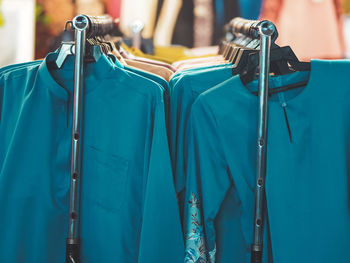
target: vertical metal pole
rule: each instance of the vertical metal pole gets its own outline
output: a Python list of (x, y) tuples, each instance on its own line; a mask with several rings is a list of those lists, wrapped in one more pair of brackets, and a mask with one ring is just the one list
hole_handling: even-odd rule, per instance
[(80, 151), (81, 145), (81, 134), (83, 99), (84, 66), (85, 47), (86, 39), (86, 31), (89, 25), (88, 18), (82, 15), (78, 15), (73, 20), (73, 26), (75, 30), (75, 59), (74, 82), (73, 109), (72, 146), (71, 169), (70, 198), (68, 238), (66, 240), (66, 263), (76, 263), (80, 262), (79, 253), (80, 253), (79, 228), (79, 208), (80, 190), (79, 185), (80, 179), (81, 155)]
[(268, 93), (269, 75), (270, 57), (271, 37), (274, 32), (274, 27), (271, 22), (265, 21), (259, 27), (260, 42), (259, 81), (259, 93), (258, 98), (259, 102), (258, 119), (257, 153), (257, 171), (256, 178), (255, 201), (254, 232), (253, 243), (251, 247), (251, 263), (262, 263), (263, 241), (263, 227), (265, 196), (266, 159), (267, 143), (267, 136), (268, 104)]

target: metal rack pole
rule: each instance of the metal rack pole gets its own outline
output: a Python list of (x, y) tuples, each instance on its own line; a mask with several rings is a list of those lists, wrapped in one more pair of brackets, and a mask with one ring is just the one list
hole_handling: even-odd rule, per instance
[(75, 30), (75, 58), (74, 81), (73, 110), (72, 146), (71, 167), (70, 196), (69, 219), (69, 225), (68, 236), (66, 240), (66, 263), (76, 263), (80, 262), (80, 252), (79, 227), (79, 213), (80, 191), (80, 179), (81, 155), (80, 151), (81, 147), (81, 133), (82, 119), (83, 97), (84, 66), (85, 47), (87, 30), (89, 26), (89, 21), (87, 17), (83, 15), (78, 15), (73, 20), (73, 27)]
[(257, 170), (256, 177), (255, 200), (254, 231), (253, 243), (251, 247), (251, 263), (262, 263), (263, 241), (263, 223), (264, 217), (265, 195), (266, 162), (268, 121), (268, 94), (269, 76), (270, 56), (271, 38), (275, 31), (274, 25), (268, 21), (264, 21), (259, 25), (260, 45), (259, 70), (259, 93), (258, 98), (259, 102), (258, 119), (257, 151)]
[(114, 29), (114, 21), (109, 15), (99, 16), (94, 16), (78, 15), (72, 20), (72, 25), (75, 30), (75, 57), (73, 103), (72, 136), (71, 168), (69, 214), (69, 223), (68, 236), (66, 240), (66, 263), (79, 263), (80, 261), (79, 221), (80, 217), (79, 210), (80, 199), (81, 157), (82, 134), (81, 133), (83, 114), (84, 74), (84, 67), (85, 47), (87, 38), (99, 35), (104, 35)]

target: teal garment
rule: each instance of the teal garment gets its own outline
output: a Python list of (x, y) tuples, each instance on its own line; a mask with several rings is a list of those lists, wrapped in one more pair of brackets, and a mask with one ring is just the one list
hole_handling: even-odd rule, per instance
[[(112, 63), (116, 64), (116, 66), (123, 68), (128, 71), (136, 74), (140, 76), (144, 77), (157, 83), (164, 89), (163, 93), (164, 99), (165, 112), (166, 116), (165, 115), (166, 120), (167, 132), (169, 134), (168, 124), (169, 116), (168, 117), (169, 110), (170, 90), (169, 83), (164, 79), (154, 74), (148, 73), (142, 70), (139, 70), (133, 67), (123, 66), (117, 59), (114, 55), (109, 55), (107, 56), (111, 59)], [(33, 65), (37, 65), (41, 63), (42, 61), (43, 60), (39, 60), (35, 61), (24, 63), (15, 64), (7, 66), (0, 68), (0, 74), (13, 70), (15, 70)]]
[(109, 55), (109, 58), (113, 61), (111, 62), (117, 64), (115, 65), (122, 68), (129, 72), (135, 73), (141, 77), (145, 78), (158, 84), (163, 88), (163, 93), (165, 112), (165, 117), (167, 133), (167, 137), (169, 138), (169, 130), (168, 125), (169, 121), (169, 112), (170, 90), (169, 83), (163, 78), (157, 75), (150, 73), (147, 72), (143, 70), (140, 70), (134, 67), (125, 66), (121, 64), (117, 58), (113, 55)]
[(232, 64), (228, 63), (226, 64), (222, 64), (210, 66), (194, 68), (187, 69), (178, 71), (174, 74), (173, 75), (170, 80), (169, 83), (171, 87), (175, 85), (179, 78), (184, 75), (193, 73), (197, 73), (204, 70), (216, 69), (220, 69), (224, 67), (232, 66)]
[(169, 126), (169, 114), (170, 108), (169, 110), (170, 104), (170, 89), (169, 84), (165, 79), (154, 74), (145, 72), (146, 71), (135, 69), (137, 68), (125, 66), (124, 69), (128, 71), (132, 72), (149, 80), (153, 81), (161, 86), (163, 89), (164, 106), (165, 110), (165, 117), (167, 133), (167, 137), (169, 138), (169, 131), (170, 133)]
[[(350, 162), (350, 114), (348, 74), (350, 67), (350, 61), (324, 61), (312, 60), (311, 65), (311, 73), (299, 72), (290, 75), (273, 77), (270, 82), (270, 88), (282, 86), (310, 78), (305, 87), (274, 95), (269, 99), (266, 193), (270, 243), (265, 240), (264, 253), (265, 262), (300, 263), (316, 262), (320, 263), (339, 262), (350, 262), (350, 202), (349, 198)], [(242, 83), (238, 75), (199, 96), (192, 107), (190, 120), (185, 212), (186, 246), (186, 262), (210, 262), (207, 257), (216, 258), (216, 262), (250, 262), (249, 248), (253, 238), (254, 196), (254, 185), (256, 169), (257, 98)], [(256, 91), (257, 80), (247, 87)]]
[(111, 61), (111, 63), (114, 63), (117, 67), (122, 68), (128, 71), (136, 74), (149, 80), (153, 81), (157, 83), (164, 89), (163, 92), (164, 93), (169, 93), (169, 83), (163, 78), (157, 75), (150, 73), (147, 72), (143, 70), (140, 70), (134, 67), (131, 67), (127, 65), (125, 66), (122, 64), (120, 62), (117, 58), (117, 57), (111, 54), (108, 55), (108, 56)]
[[(170, 87), (170, 100), (169, 123), (170, 134), (169, 141), (170, 148), (175, 179), (175, 188), (179, 198), (183, 199), (182, 193), (185, 187), (185, 163), (187, 158), (185, 149), (186, 145), (185, 136), (185, 132), (191, 107), (196, 98), (203, 92), (226, 80), (232, 76), (232, 67), (228, 65), (224, 66), (216, 67), (209, 67), (205, 69), (183, 73), (173, 86)], [(180, 207), (184, 206), (180, 200)]]
[(163, 78), (151, 73), (149, 73), (145, 71), (136, 69), (137, 68), (131, 67), (126, 66), (123, 68), (129, 71), (144, 77), (155, 82), (161, 86), (164, 90), (164, 92), (169, 93), (169, 83)]
[[(92, 262), (172, 262), (177, 263), (183, 261), (184, 249), (165, 128), (163, 95), (161, 87), (153, 82), (113, 65), (110, 60), (103, 56), (95, 63), (88, 63), (86, 69), (82, 167), (81, 208), (81, 218), (80, 235), (82, 240), (81, 255), (83, 263)], [(61, 70), (54, 70), (47, 68), (58, 54), (49, 54), (41, 64), (20, 69), (3, 74), (0, 78), (0, 205), (2, 213), (0, 220), (0, 249), (1, 261), (19, 263), (60, 263), (65, 261), (65, 240), (68, 229), (68, 208), (70, 175), (73, 72), (74, 65), (72, 56), (68, 58)]]
[(6, 66), (0, 68), (0, 75), (10, 71), (19, 69), (24, 68), (31, 66), (40, 64), (42, 61), (43, 60), (39, 60), (35, 61), (32, 61), (23, 63), (13, 64)]
[(240, 12), (240, 16), (246, 19), (255, 20), (259, 18), (262, 4), (262, 0), (239, 0)]

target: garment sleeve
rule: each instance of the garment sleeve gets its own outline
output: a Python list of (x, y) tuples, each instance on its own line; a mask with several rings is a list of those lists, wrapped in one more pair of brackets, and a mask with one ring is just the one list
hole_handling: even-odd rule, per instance
[(215, 218), (225, 197), (230, 185), (230, 181), (227, 171), (227, 166), (219, 139), (218, 128), (214, 117), (209, 108), (204, 106), (199, 98), (192, 107), (188, 130), (189, 143), (188, 146), (188, 158), (184, 217), (185, 249), (185, 263), (192, 263), (215, 262), (216, 246), (215, 238), (216, 239), (214, 223)]
[(268, 20), (276, 24), (283, 2), (283, 0), (264, 0), (262, 4), (262, 6), (260, 14), (260, 19), (263, 20)]
[(182, 5), (183, 0), (165, 0), (162, 5), (159, 17), (156, 26), (154, 34), (154, 42), (156, 46), (164, 46), (171, 45), (172, 36), (175, 28), (176, 24)]
[(161, 263), (165, 262), (170, 263), (176, 263), (183, 262), (184, 249), (184, 245), (180, 222), (179, 211), (174, 186), (170, 158), (166, 132), (164, 112), (164, 104), (160, 103), (156, 108), (153, 124), (153, 131), (149, 161), (148, 172), (145, 194), (142, 227), (140, 240), (139, 263)]
[(187, 83), (187, 78), (183, 75), (176, 83), (173, 88), (173, 91), (170, 97), (169, 122), (169, 127), (170, 131), (169, 138), (173, 169), (174, 174), (175, 188), (177, 194), (183, 192), (185, 185), (185, 179), (183, 167), (183, 147), (185, 126), (184, 124), (188, 118), (189, 112), (188, 94), (186, 94), (186, 88), (188, 92), (189, 87)]

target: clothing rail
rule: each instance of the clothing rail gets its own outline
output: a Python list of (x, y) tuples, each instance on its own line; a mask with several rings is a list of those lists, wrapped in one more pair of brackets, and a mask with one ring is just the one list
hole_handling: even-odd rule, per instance
[(66, 263), (80, 263), (79, 217), (80, 190), (81, 164), (81, 152), (82, 138), (81, 134), (82, 120), (84, 77), (84, 63), (86, 39), (92, 37), (105, 35), (113, 29), (114, 23), (113, 19), (108, 16), (95, 16), (77, 15), (72, 22), (72, 26), (75, 31), (75, 57), (74, 80), (73, 108), (72, 139), (71, 171), (70, 190), (69, 224), (68, 235), (66, 242)]
[(264, 217), (265, 195), (266, 160), (267, 145), (268, 111), (268, 90), (269, 78), (270, 56), (272, 37), (277, 37), (277, 30), (273, 23), (266, 21), (259, 21), (247, 20), (240, 18), (235, 18), (230, 23), (232, 31), (235, 33), (239, 33), (247, 36), (253, 39), (260, 39), (259, 70), (259, 86), (258, 99), (259, 103), (258, 110), (257, 152), (257, 167), (256, 174), (255, 197), (254, 231), (253, 238), (253, 243), (251, 247), (251, 263), (262, 263), (263, 241), (263, 221)]
[(96, 36), (102, 36), (107, 34), (113, 30), (115, 26), (115, 22), (114, 22), (113, 18), (108, 15), (105, 15), (101, 16), (86, 16), (89, 21), (89, 25), (87, 29), (87, 38), (90, 38)]
[(225, 30), (233, 32), (233, 33), (242, 34), (253, 39), (259, 39), (261, 38), (260, 29), (263, 24), (267, 24), (268, 22), (270, 30), (273, 30), (271, 37), (273, 43), (277, 39), (278, 35), (278, 33), (274, 24), (269, 21), (265, 20), (260, 21), (258, 20), (249, 20), (238, 17), (233, 19), (225, 26)]

